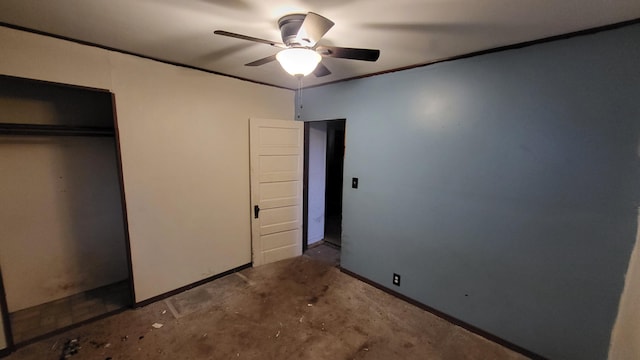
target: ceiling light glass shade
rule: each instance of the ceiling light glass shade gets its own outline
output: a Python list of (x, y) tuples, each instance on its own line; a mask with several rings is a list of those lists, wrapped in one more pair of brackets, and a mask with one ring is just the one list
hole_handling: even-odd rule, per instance
[(321, 59), (321, 56), (313, 50), (302, 48), (289, 48), (281, 51), (277, 53), (276, 58), (284, 70), (290, 74), (295, 76), (298, 75), (305, 76), (311, 73), (317, 66)]

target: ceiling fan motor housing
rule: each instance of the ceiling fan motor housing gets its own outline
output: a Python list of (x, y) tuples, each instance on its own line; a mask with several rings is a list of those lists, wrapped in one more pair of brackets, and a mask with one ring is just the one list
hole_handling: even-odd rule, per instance
[(306, 47), (312, 42), (308, 41), (305, 45), (305, 39), (298, 39), (297, 36), (303, 22), (307, 14), (290, 14), (282, 17), (278, 20), (278, 25), (280, 29), (283, 43), (289, 47)]

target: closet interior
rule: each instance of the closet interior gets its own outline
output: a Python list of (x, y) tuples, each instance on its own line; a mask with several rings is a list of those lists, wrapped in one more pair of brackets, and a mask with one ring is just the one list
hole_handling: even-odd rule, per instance
[(8, 339), (11, 344), (22, 344), (52, 333), (129, 307), (133, 302), (129, 253), (120, 161), (114, 122), (113, 95), (107, 91), (4, 76), (0, 76), (0, 266), (5, 297), (2, 302), (9, 331)]

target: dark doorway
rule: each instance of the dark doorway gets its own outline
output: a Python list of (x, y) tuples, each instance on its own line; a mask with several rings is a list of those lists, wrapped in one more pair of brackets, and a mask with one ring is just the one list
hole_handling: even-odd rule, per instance
[(343, 182), (343, 173), (345, 142), (345, 120), (327, 121), (327, 141), (326, 164), (325, 214), (325, 236), (324, 240), (332, 245), (341, 246), (342, 204)]
[(345, 134), (346, 120), (337, 120), (315, 121), (305, 123), (304, 213), (303, 246), (304, 250), (317, 244), (325, 244), (339, 248), (341, 243), (343, 173), (345, 146)]

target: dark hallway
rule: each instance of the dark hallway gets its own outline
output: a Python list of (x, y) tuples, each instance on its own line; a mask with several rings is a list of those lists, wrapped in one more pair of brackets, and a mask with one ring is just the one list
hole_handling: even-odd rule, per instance
[(327, 147), (326, 170), (325, 209), (325, 241), (336, 246), (341, 246), (342, 203), (344, 154), (345, 150), (345, 120), (334, 120), (327, 122)]

